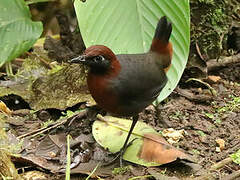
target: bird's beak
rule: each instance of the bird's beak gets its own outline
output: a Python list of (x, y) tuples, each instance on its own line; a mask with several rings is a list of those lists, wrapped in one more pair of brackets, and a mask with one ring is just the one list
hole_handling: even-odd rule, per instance
[(83, 65), (86, 61), (86, 59), (85, 55), (80, 55), (82, 56), (79, 56), (70, 60), (69, 59), (69, 63), (83, 63)]

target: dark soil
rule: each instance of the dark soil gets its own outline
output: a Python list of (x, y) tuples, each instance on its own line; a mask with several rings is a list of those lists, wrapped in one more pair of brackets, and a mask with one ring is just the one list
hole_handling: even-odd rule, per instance
[[(194, 156), (203, 169), (207, 170), (215, 163), (227, 158), (231, 154), (240, 149), (240, 140), (239, 136), (240, 130), (240, 106), (239, 102), (235, 107), (233, 100), (235, 96), (235, 101), (240, 101), (239, 100), (240, 94), (239, 76), (235, 77), (239, 72), (240, 66), (236, 66), (232, 68), (225, 68), (214, 74), (220, 75), (222, 79), (212, 86), (217, 92), (217, 93), (212, 102), (198, 103), (191, 101), (184, 97), (180, 96), (173, 92), (165, 104), (157, 107), (157, 111), (153, 110), (149, 111), (149, 109), (142, 113), (141, 118), (155, 127), (156, 129), (161, 130), (163, 125), (167, 125), (175, 129), (186, 129), (187, 135), (176, 145)], [(219, 170), (215, 175), (216, 179), (240, 169), (238, 165), (231, 163)], [(225, 142), (225, 147), (221, 152), (217, 152), (215, 148), (219, 146), (216, 142), (217, 139), (223, 139)], [(189, 85), (189, 91), (202, 93), (208, 91), (207, 89), (196, 88), (192, 88)], [(199, 172), (195, 174), (197, 175), (206, 173), (206, 171)], [(208, 117), (206, 113), (213, 115), (212, 117)], [(238, 81), (231, 82), (233, 79)], [(164, 124), (160, 121), (165, 121), (165, 124)]]

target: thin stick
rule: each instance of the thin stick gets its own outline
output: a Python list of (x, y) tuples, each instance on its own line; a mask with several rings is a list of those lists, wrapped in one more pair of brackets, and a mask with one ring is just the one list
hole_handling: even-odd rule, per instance
[(229, 158), (224, 159), (221, 161), (212, 165), (210, 168), (210, 171), (214, 171), (219, 169), (232, 162), (232, 158), (228, 157)]
[(76, 118), (81, 118), (86, 115), (87, 110), (84, 110), (79, 113), (77, 113), (70, 117), (67, 117), (61, 120), (61, 122), (57, 122), (56, 124), (51, 124), (47, 127), (41, 128), (42, 129), (37, 129), (28, 133), (24, 134), (20, 136), (17, 137), (20, 139), (26, 137), (33, 137), (43, 133), (50, 130), (55, 128), (63, 124), (64, 124), (69, 121)]
[(49, 63), (39, 55), (30, 53), (31, 52), (27, 52), (25, 53), (29, 56), (32, 56), (30, 55), (37, 57), (43, 64), (44, 65), (49, 69), (52, 69), (51, 65), (49, 64), (51, 63)]
[(208, 61), (207, 62), (207, 67), (208, 71), (212, 71), (217, 69), (221, 67), (224, 67), (231, 64), (235, 63), (239, 63), (240, 61), (240, 53), (237, 54), (232, 56), (220, 58), (221, 59), (212, 59)]

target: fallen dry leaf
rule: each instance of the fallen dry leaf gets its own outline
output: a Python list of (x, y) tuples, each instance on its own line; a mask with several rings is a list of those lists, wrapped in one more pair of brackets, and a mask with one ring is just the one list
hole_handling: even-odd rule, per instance
[(186, 132), (183, 130), (175, 130), (172, 128), (168, 128), (170, 129), (164, 129), (162, 133), (163, 137), (165, 137), (170, 144), (172, 144), (177, 143), (180, 139), (184, 137), (183, 134)]
[(220, 139), (217, 139), (215, 140), (218, 145), (218, 147), (216, 149), (217, 152), (221, 152), (225, 147), (225, 141), (224, 140), (219, 138)]
[(180, 151), (176, 148), (167, 143), (167, 141), (160, 135), (152, 133), (150, 133), (144, 135), (144, 138), (141, 150), (139, 154), (139, 158), (146, 160), (144, 161), (152, 162), (161, 163), (159, 164), (164, 164), (172, 162), (178, 159), (178, 158), (181, 159), (187, 160), (193, 162), (186, 154)]
[(209, 82), (214, 83), (218, 82), (221, 78), (220, 76), (216, 76), (210, 75), (212, 76), (208, 76), (208, 81), (211, 81)]
[(42, 172), (38, 171), (28, 171), (30, 172), (26, 172), (22, 174), (21, 173), (21, 177), (25, 179), (26, 180), (41, 180), (50, 178), (48, 176), (48, 175)]

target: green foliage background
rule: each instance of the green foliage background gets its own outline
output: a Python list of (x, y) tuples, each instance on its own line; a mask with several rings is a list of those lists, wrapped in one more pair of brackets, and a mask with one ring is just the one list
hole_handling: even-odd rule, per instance
[(33, 22), (31, 19), (31, 15), (28, 7), (23, 0), (1, 0), (0, 3), (0, 50), (1, 48), (0, 55), (0, 68), (4, 63), (9, 62), (20, 55), (25, 51), (31, 48), (32, 46), (40, 36), (43, 30), (41, 22)]
[(149, 51), (150, 46), (157, 22), (165, 14), (173, 24), (173, 31), (170, 40), (173, 44), (174, 51), (172, 65), (171, 69), (169, 70), (167, 74), (169, 81), (161, 93), (157, 100), (157, 103), (163, 100), (171, 93), (178, 83), (186, 65), (189, 53), (190, 35), (190, 19), (189, 0), (183, 0), (179, 1), (169, 0), (162, 1), (156, 0), (135, 0), (127, 1), (117, 0), (113, 1), (111, 0), (91, 1), (89, 0), (84, 3), (80, 1), (76, 1), (74, 3), (81, 32), (85, 43), (87, 47), (96, 44), (102, 44), (107, 46), (113, 50), (115, 54), (126, 53), (141, 53)]

